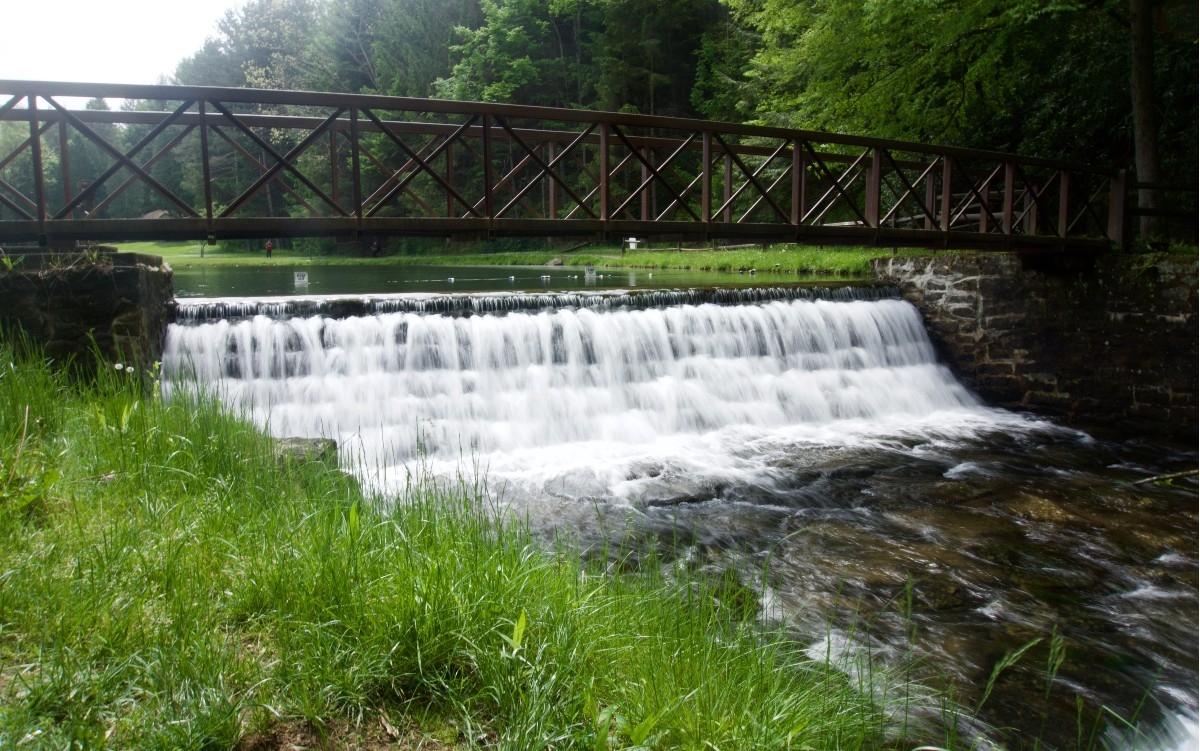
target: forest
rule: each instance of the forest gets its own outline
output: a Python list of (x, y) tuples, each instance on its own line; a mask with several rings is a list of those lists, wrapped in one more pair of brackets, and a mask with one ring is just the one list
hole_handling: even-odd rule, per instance
[(217, 34), (178, 65), (174, 79), (182, 84), (339, 91), (541, 105), (745, 122), (981, 148), (1090, 163), (1135, 166), (1141, 180), (1195, 184), (1197, 157), (1197, 4), (1186, 0), (568, 0), (250, 0), (220, 20)]
[[(1138, 188), (1141, 238), (1152, 244), (1170, 240), (1194, 243), (1198, 149), (1197, 4), (1179, 0), (550, 0), (249, 0), (227, 12), (203, 46), (182, 58), (168, 84), (353, 93), (506, 103), (744, 123), (1013, 153), (1097, 167), (1128, 169)], [(265, 127), (257, 143), (244, 135), (219, 144), (208, 183), (199, 168), (199, 139), (175, 143), (172, 133), (153, 134), (149, 125), (118, 126), (99, 119), (94, 135), (127, 148), (147, 137), (163, 155), (154, 157), (154, 179), (193, 205), (204, 205), (206, 184), (217, 213), (236, 202), (250, 176), (267, 169), (272, 148), (285, 153), (299, 143), (284, 131)], [(113, 159), (78, 130), (44, 143), (43, 163), (70, 165), (70, 171), (47, 169), (44, 190), (55, 199), (95, 187), (75, 208), (107, 216), (138, 216), (174, 210), (158, 191), (99, 179)], [(254, 196), (247, 214), (275, 217), (305, 211), (308, 187), (272, 181)], [(0, 164), (0, 179), (21, 197), (36, 194), (34, 173), (13, 162)], [(0, 154), (24, 150), (29, 127), (14, 121), (0, 123)], [(379, 134), (370, 146), (382, 160), (362, 167), (377, 182), (391, 179), (382, 166), (398, 147)], [(404, 188), (423, 210), (438, 199), (438, 186), (413, 182)], [(123, 109), (169, 111), (176, 106), (164, 101), (126, 100)], [(19, 214), (17, 206), (0, 203), (0, 217)], [(282, 106), (260, 114), (309, 114)], [(109, 100), (93, 99), (87, 107), (107, 110)], [(317, 163), (327, 157), (309, 150), (303, 159)], [(402, 209), (389, 205), (390, 216), (403, 216)]]

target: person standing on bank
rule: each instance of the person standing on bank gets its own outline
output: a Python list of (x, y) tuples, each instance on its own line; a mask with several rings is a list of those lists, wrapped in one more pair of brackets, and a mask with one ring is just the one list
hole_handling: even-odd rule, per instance
[(267, 240), (264, 245), (266, 258), (272, 258), (272, 253), (273, 245), (271, 241)]

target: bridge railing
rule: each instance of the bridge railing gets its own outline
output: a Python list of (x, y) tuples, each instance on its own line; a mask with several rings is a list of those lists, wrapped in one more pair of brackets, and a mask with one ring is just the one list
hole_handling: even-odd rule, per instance
[[(1112, 170), (1004, 154), (832, 134), (672, 118), (520, 106), (345, 94), (220, 88), (0, 81), (0, 243), (103, 240), (405, 235), (631, 237), (1043, 249), (1104, 248), (1126, 237), (1123, 174)], [(118, 111), (79, 105), (81, 100), (124, 100)]]

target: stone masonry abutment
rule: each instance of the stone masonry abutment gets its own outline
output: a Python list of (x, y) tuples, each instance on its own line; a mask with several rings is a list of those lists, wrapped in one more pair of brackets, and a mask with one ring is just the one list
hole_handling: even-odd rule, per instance
[(0, 269), (0, 327), (12, 331), (19, 331), (55, 362), (86, 368), (92, 365), (97, 354), (103, 361), (139, 364), (144, 370), (160, 359), (174, 301), (171, 269), (160, 257), (134, 253), (101, 252), (88, 254), (35, 254), (6, 256), (10, 264)]
[(897, 284), (905, 298), (919, 307), (936, 348), (958, 377), (991, 405), (1053, 415), (1072, 425), (1110, 428), (1129, 435), (1194, 439), (1197, 435), (1197, 258), (1190, 256), (1144, 255), (1110, 255), (1091, 257), (980, 253), (875, 259), (873, 265), (875, 280)]

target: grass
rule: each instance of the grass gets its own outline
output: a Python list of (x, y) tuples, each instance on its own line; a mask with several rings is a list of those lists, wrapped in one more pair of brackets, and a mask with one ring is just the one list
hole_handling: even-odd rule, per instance
[(0, 748), (286, 748), (292, 743), (345, 747), (548, 749), (672, 748), (687, 749), (879, 748), (896, 741), (872, 692), (824, 663), (808, 659), (786, 635), (768, 630), (727, 597), (721, 583), (667, 576), (657, 564), (613, 568), (587, 564), (567, 546), (556, 552), (532, 540), (524, 527), (489, 514), (483, 490), (466, 484), (437, 488), (424, 481), (405, 499), (367, 498), (352, 477), (320, 464), (280, 463), (268, 438), (205, 398), (180, 396), (167, 403), (139, 387), (130, 369), (106, 368), (94, 383), (79, 385), (0, 342)]
[(254, 266), (267, 265), (397, 265), (418, 264), (458, 266), (488, 265), (543, 266), (555, 258), (570, 266), (593, 266), (606, 269), (676, 269), (733, 272), (754, 269), (763, 274), (858, 276), (870, 275), (870, 259), (894, 254), (927, 255), (942, 252), (925, 249), (905, 249), (850, 247), (828, 248), (783, 244), (750, 248), (742, 247), (725, 250), (692, 250), (669, 248), (654, 250), (623, 251), (618, 247), (600, 247), (569, 251), (541, 249), (519, 252), (473, 253), (435, 255), (394, 255), (375, 258), (352, 256), (309, 256), (299, 252), (277, 249), (269, 261), (262, 252), (223, 251), (207, 248), (202, 258), (199, 243), (140, 242), (121, 244), (121, 250), (161, 255), (175, 268), (211, 265)]

